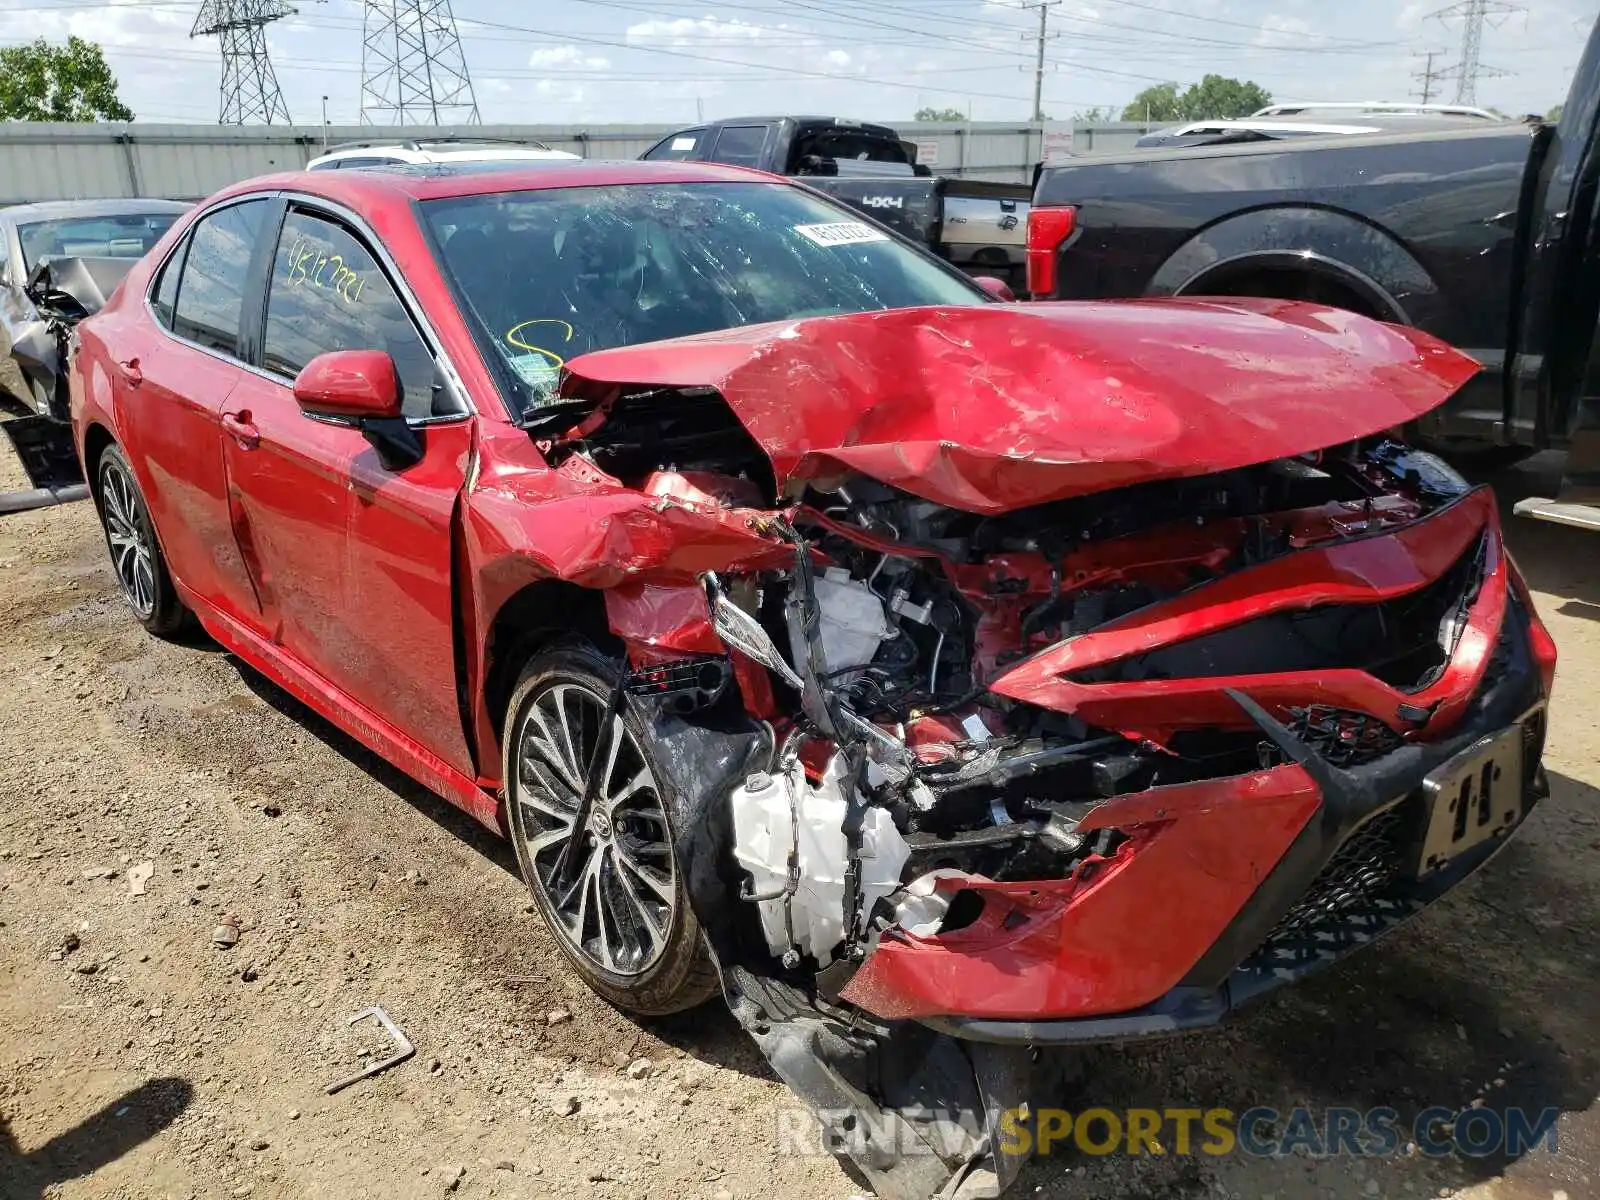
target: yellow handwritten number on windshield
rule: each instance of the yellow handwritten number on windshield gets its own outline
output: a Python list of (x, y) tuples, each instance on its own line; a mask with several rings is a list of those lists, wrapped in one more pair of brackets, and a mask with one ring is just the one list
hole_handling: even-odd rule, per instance
[(555, 369), (563, 368), (566, 360), (562, 355), (528, 341), (521, 335), (534, 326), (547, 325), (559, 326), (564, 332), (563, 341), (570, 342), (574, 335), (574, 328), (570, 323), (559, 319), (536, 319), (519, 323), (505, 334), (505, 341), (512, 346), (543, 358)]

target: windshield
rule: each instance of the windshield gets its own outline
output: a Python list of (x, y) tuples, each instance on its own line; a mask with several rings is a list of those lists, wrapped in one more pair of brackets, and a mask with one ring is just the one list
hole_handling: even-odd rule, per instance
[(74, 257), (142, 258), (161, 238), (178, 218), (177, 212), (74, 218), (25, 224), (18, 227), (25, 269), (31, 269), (40, 259)]
[(771, 321), (924, 305), (971, 305), (989, 302), (989, 296), (969, 280), (861, 220), (857, 214), (792, 187), (760, 183), (630, 185), (540, 190), (428, 201), (421, 206), (472, 321), (503, 363), (524, 416), (553, 400), (560, 370), (568, 360), (592, 351)]

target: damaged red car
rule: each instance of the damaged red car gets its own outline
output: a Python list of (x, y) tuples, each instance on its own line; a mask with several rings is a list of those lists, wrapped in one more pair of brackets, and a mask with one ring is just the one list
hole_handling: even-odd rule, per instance
[(1424, 334), (1309, 304), (1244, 299), (1017, 305), (804, 186), (740, 169), (665, 163), (418, 166), (272, 177), (232, 188), (187, 215), (79, 334), (71, 375), (76, 441), (128, 604), (157, 635), (196, 619), (218, 642), (402, 769), (510, 837), (534, 899), (574, 969), (614, 1004), (643, 1015), (683, 1010), (720, 991), (782, 1077), (822, 1114), (865, 1113), (846, 1148), (885, 1197), (991, 1193), (1013, 1177), (993, 1122), (1030, 1095), (1055, 1048), (1193, 1029), (1384, 934), (1483, 864), (1545, 793), (1540, 764), (1555, 650), (1504, 547), (1493, 496), (1403, 440), (1405, 426), (1462, 387), (1477, 364)]

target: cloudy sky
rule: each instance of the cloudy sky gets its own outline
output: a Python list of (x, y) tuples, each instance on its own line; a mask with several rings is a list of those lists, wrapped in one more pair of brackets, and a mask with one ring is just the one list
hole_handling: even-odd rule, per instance
[[(751, 113), (813, 111), (868, 119), (903, 120), (923, 104), (961, 109), (977, 120), (1022, 120), (1030, 110), (1037, 15), (1014, 0), (762, 0), (736, 5), (689, 0), (455, 0), (462, 41), (485, 121), (539, 123), (672, 123)], [(1097, 106), (1120, 107), (1145, 85), (1166, 80), (1189, 82), (1210, 71), (1256, 80), (1279, 99), (1402, 99), (1418, 95), (1422, 51), (1440, 50), (1434, 66), (1446, 69), (1460, 54), (1461, 24), (1428, 16), (1445, 0), (1064, 0), (1051, 10), (1043, 107), (1057, 119)], [(0, 44), (75, 33), (104, 44), (126, 101), (142, 120), (214, 122), (220, 57), (215, 39), (189, 40), (198, 0), (0, 0)], [(1526, 0), (1486, 29), (1482, 62), (1505, 73), (1480, 80), (1478, 102), (1518, 113), (1546, 110), (1563, 97), (1596, 14), (1596, 0)], [(299, 13), (269, 27), (270, 50), (291, 114), (299, 124), (317, 124), (325, 94), (333, 123), (356, 123), (360, 107), (362, 0), (298, 0)], [(1434, 99), (1454, 100), (1455, 83), (1443, 82)]]

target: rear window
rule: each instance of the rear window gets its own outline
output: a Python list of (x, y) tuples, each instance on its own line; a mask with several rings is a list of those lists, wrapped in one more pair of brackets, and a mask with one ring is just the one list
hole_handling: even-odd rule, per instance
[(757, 183), (705, 183), (552, 189), (428, 201), (421, 207), (471, 320), (505, 369), (517, 407), (526, 413), (551, 400), (564, 363), (590, 351), (772, 321), (923, 305), (987, 304), (989, 296), (965, 277), (865, 221), (855, 212), (794, 187)]
[(700, 156), (707, 130), (698, 128), (678, 132), (664, 139), (642, 156), (645, 160), (658, 161), (678, 161), (696, 159)]
[(24, 224), (17, 227), (25, 268), (30, 270), (40, 259), (78, 257), (141, 258), (157, 243), (177, 219), (177, 212), (73, 218)]
[(356, 169), (399, 164), (400, 159), (378, 156), (353, 156), (335, 159), (312, 166), (311, 170), (331, 170)]

